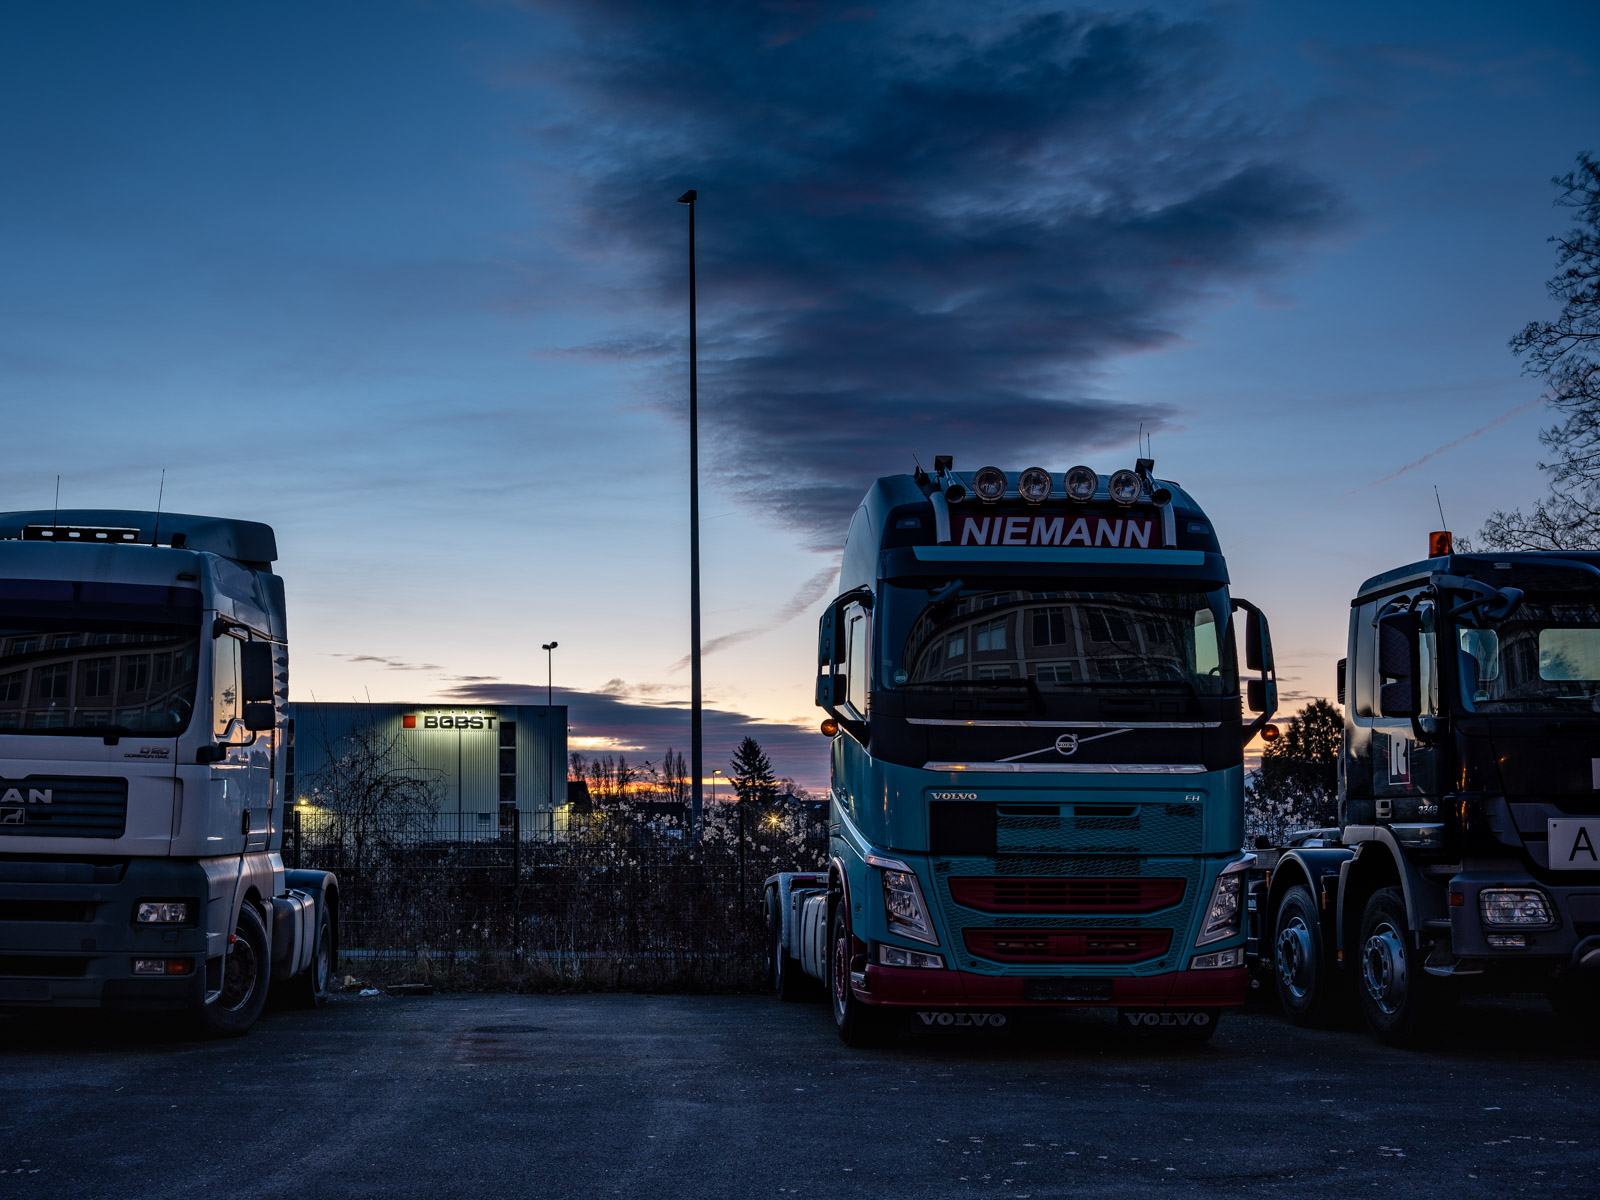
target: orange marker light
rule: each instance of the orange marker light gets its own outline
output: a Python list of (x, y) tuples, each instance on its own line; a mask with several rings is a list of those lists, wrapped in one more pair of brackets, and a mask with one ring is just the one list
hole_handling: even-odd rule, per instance
[(839, 727), (837, 721), (832, 718), (827, 718), (821, 722), (820, 730), (825, 736), (832, 737), (836, 735)]
[(1261, 731), (1260, 735), (1263, 741), (1271, 741), (1275, 740), (1280, 736), (1280, 732), (1277, 726), (1273, 724), (1267, 724)]
[(1436, 531), (1430, 533), (1428, 542), (1430, 558), (1450, 556), (1453, 552), (1453, 534), (1449, 531)]

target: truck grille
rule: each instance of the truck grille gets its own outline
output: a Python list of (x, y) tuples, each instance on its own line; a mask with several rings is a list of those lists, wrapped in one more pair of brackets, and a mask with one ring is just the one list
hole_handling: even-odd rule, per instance
[(1124, 804), (1038, 805), (999, 805), (996, 814), (996, 847), (999, 854), (1035, 854), (1042, 853), (1172, 855), (1195, 853), (1203, 849), (1204, 815), (1200, 804), (1187, 802), (1144, 802)]
[(1166, 953), (1171, 940), (1171, 930), (1142, 930), (1110, 929), (1096, 930), (1033, 928), (1025, 929), (988, 929), (966, 929), (964, 938), (968, 951), (981, 957), (1002, 963), (1133, 963), (1159, 957)]
[(950, 895), (956, 904), (986, 912), (1129, 913), (1148, 913), (1180, 903), (1185, 893), (1185, 880), (1178, 878), (1103, 877), (1099, 878), (1000, 876), (992, 877), (962, 877), (949, 879)]
[(126, 779), (105, 777), (85, 778), (32, 776), (21, 780), (0, 779), (0, 836), (118, 838), (125, 829), (128, 785)]

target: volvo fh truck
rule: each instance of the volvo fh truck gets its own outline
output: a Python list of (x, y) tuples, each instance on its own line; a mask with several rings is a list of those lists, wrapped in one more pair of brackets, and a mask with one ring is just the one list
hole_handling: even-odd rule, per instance
[(0, 513), (0, 1008), (92, 1007), (185, 1011), (210, 1034), (241, 1034), (256, 1020), (271, 989), (308, 1006), (324, 1003), (337, 949), (338, 881), (326, 872), (285, 871), (280, 853), (293, 751), (285, 721), (288, 667), (283, 583), (272, 571), (276, 540), (269, 526), (249, 521), (128, 511), (58, 511)]
[[(808, 976), (825, 984), (839, 1034), (851, 1045), (879, 1041), (903, 1027), (1000, 1026), (1081, 1006), (1114, 1007), (1127, 1027), (1202, 1041), (1245, 995), (1241, 751), (1274, 710), (1276, 688), (1266, 621), (1252, 605), (1234, 598), (1212, 521), (1178, 485), (1155, 479), (1149, 459), (1104, 477), (1091, 469), (958, 472), (941, 456), (933, 471), (877, 479), (848, 527), (838, 594), (821, 618), (816, 698), (832, 740), (830, 848), (825, 872), (777, 875), (766, 883), (773, 986), (786, 998), (803, 993)], [(1240, 625), (1252, 678), (1244, 688), (1254, 719), (1243, 718), (1234, 631)]]
[(1432, 534), (1428, 558), (1375, 575), (1361, 586), (1351, 604), (1347, 657), (1339, 663), (1338, 694), (1345, 711), (1338, 789), (1338, 826), (1298, 837), (1251, 886), (1251, 946), (1270, 967), (1285, 1011), (1302, 1025), (1331, 1019), (1353, 994), (1370, 1029), (1383, 1040), (1404, 1045), (1430, 1040), (1448, 1026), (1441, 1018), (1463, 991), (1547, 992), (1558, 1008), (1590, 1025), (1600, 1011), (1600, 554), (1580, 552), (1453, 554), (1449, 534)]

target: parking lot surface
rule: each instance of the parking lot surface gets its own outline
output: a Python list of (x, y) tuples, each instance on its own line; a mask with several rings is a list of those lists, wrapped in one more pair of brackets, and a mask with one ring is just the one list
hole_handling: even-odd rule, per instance
[(1600, 1196), (1600, 1055), (1574, 1041), (1539, 1002), (1482, 1002), (1469, 1006), (1451, 1046), (1423, 1054), (1387, 1049), (1360, 1032), (1298, 1030), (1273, 1013), (1230, 1015), (1204, 1050), (1168, 1051), (1122, 1037), (1107, 1014), (1084, 1014), (1048, 1031), (956, 1032), (908, 1037), (889, 1050), (851, 1051), (838, 1042), (822, 1005), (786, 1005), (765, 997), (631, 995), (339, 997), (323, 1012), (272, 1012), (242, 1041), (204, 1042), (99, 1018), (0, 1017), (0, 1197), (428, 1197), (489, 1194), (550, 1197), (1092, 1197), (1218, 1195), (1380, 1196), (1434, 1189), (1449, 1197)]

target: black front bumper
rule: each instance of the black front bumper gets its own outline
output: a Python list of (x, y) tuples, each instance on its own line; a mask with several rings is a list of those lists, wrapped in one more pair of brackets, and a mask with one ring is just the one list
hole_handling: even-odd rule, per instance
[[(90, 860), (0, 858), (0, 1007), (94, 1007), (166, 1010), (196, 1008), (204, 1003), (207, 882), (198, 863), (162, 859)], [(192, 903), (191, 924), (183, 927), (137, 926), (132, 922), (136, 903), (142, 899), (183, 899)], [(133, 968), (135, 958), (189, 960), (187, 975), (135, 976)]]

